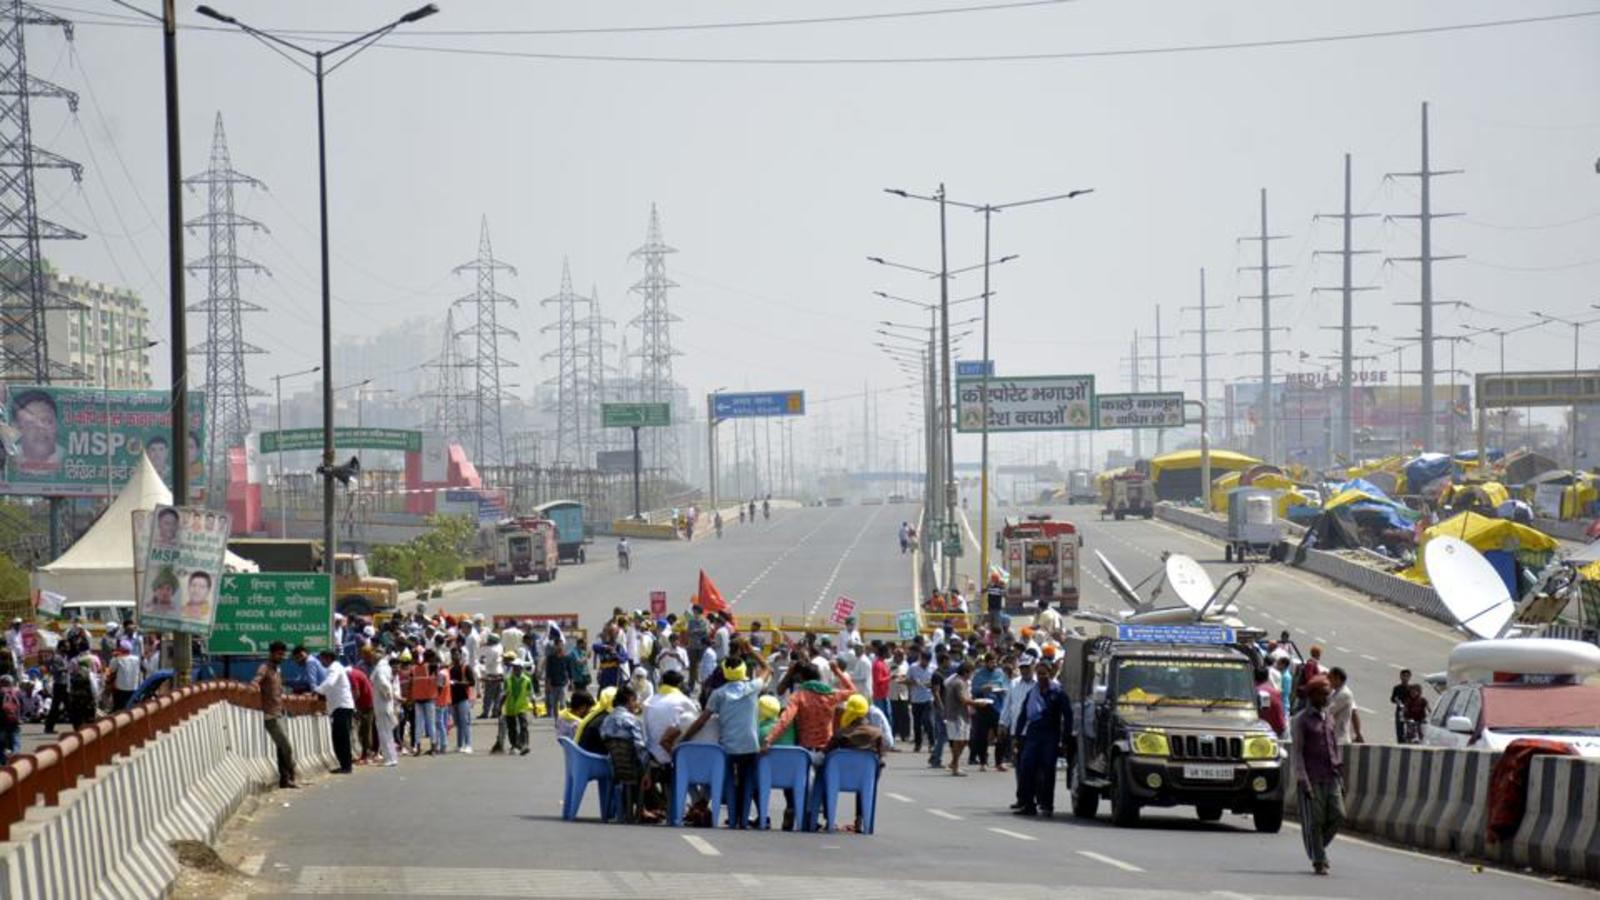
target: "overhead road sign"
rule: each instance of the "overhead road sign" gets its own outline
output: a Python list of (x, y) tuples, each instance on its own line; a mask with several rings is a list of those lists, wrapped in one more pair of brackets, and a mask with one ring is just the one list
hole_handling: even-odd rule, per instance
[(1479, 409), (1584, 405), (1600, 403), (1600, 370), (1539, 371), (1498, 373), (1479, 373), (1476, 378), (1476, 404)]
[[(1094, 375), (1059, 375), (1055, 376), (1016, 376), (988, 379), (988, 432), (1076, 431), (1093, 429), (1094, 423)], [(984, 431), (983, 406), (985, 380), (960, 378), (957, 382), (957, 430), (965, 434)]]
[(670, 403), (602, 403), (602, 427), (667, 427), (671, 425)]
[(800, 390), (745, 393), (710, 393), (712, 419), (733, 418), (796, 416), (805, 414), (804, 391)]
[(972, 361), (956, 361), (956, 374), (958, 378), (973, 378), (994, 377), (994, 360), (974, 360)]
[[(416, 431), (378, 428), (336, 427), (334, 431), (334, 448), (341, 450), (387, 450), (420, 453), (422, 448), (422, 432)], [(264, 431), (259, 436), (260, 452), (268, 453), (323, 449), (323, 430), (319, 428), (301, 428), (278, 431)]]
[(1134, 429), (1183, 427), (1186, 423), (1184, 394), (1180, 392), (1098, 394), (1095, 399), (1097, 429)]

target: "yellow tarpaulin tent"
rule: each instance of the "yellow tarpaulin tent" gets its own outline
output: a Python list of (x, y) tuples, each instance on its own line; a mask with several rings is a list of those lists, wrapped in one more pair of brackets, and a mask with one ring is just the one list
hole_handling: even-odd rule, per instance
[[(1158, 479), (1163, 471), (1171, 471), (1195, 469), (1201, 468), (1201, 454), (1199, 450), (1191, 449), (1171, 452), (1154, 457), (1150, 460), (1150, 475), (1152, 479)], [(1210, 465), (1213, 473), (1248, 469), (1261, 464), (1261, 460), (1235, 452), (1224, 450), (1212, 450), (1210, 454)]]
[(1423, 563), (1425, 546), (1432, 538), (1442, 535), (1457, 537), (1481, 552), (1507, 550), (1521, 558), (1526, 554), (1550, 554), (1558, 548), (1557, 542), (1539, 530), (1507, 520), (1492, 518), (1466, 511), (1425, 530), (1417, 551), (1415, 564), (1400, 574), (1410, 580), (1426, 584), (1428, 580)]

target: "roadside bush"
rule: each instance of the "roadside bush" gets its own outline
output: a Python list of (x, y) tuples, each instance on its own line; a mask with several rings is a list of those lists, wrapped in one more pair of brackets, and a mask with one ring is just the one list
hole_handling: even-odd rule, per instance
[(431, 585), (460, 578), (465, 563), (472, 553), (477, 528), (469, 517), (433, 515), (427, 521), (429, 530), (404, 544), (374, 547), (369, 555), (369, 563), (374, 575), (398, 579), (402, 590), (422, 590)]

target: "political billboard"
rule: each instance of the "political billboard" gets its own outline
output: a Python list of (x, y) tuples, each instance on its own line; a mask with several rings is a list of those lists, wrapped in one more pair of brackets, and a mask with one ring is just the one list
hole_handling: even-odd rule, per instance
[[(1094, 428), (1094, 377), (1090, 375), (1059, 375), (1061, 376), (992, 377), (988, 379), (987, 432), (1007, 432), (1087, 430)], [(957, 427), (959, 432), (970, 433), (984, 431), (984, 379), (957, 379)]]
[[(168, 392), (23, 385), (10, 385), (4, 389), (4, 440), (0, 440), (0, 494), (93, 497), (117, 493), (129, 479), (141, 455), (147, 455), (167, 484), (172, 482), (171, 459), (172, 424)], [(188, 483), (191, 489), (204, 489), (207, 467), (201, 453), (206, 444), (204, 397), (195, 393), (188, 396)]]
[(1100, 394), (1096, 396), (1096, 427), (1100, 429), (1174, 428), (1185, 425), (1185, 398), (1181, 392), (1157, 392), (1153, 393), (1130, 393)]
[(208, 635), (212, 627), (216, 593), (220, 585), (231, 520), (229, 514), (201, 508), (158, 505), (150, 513), (144, 563), (136, 601), (139, 627), (147, 631), (164, 631)]

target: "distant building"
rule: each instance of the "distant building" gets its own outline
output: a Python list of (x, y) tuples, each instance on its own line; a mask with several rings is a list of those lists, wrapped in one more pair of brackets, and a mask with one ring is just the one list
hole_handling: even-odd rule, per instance
[[(141, 346), (150, 339), (149, 313), (144, 303), (134, 290), (62, 274), (51, 268), (46, 273), (46, 288), (58, 293), (77, 306), (72, 309), (49, 310), (46, 315), (48, 348), (52, 362), (82, 372), (84, 379), (73, 383), (91, 387), (109, 387), (115, 389), (147, 389), (152, 387), (150, 351)], [(111, 352), (134, 346), (142, 347), (137, 351)]]

